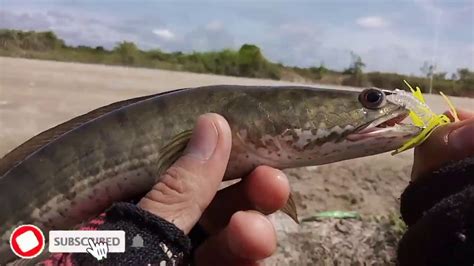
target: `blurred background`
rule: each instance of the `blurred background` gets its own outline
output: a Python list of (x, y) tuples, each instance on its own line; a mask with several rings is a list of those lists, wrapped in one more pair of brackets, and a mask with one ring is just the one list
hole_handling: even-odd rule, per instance
[(28, 1), (2, 0), (0, 18), (0, 41), (1, 55), (67, 61), (135, 66), (227, 75), (265, 78), (303, 82), (313, 82), (357, 86), (402, 87), (401, 79), (408, 77), (426, 90), (443, 90), (449, 94), (473, 96), (474, 40), (474, 2), (467, 0), (437, 1), (422, 0), (412, 1), (349, 1), (345, 0), (327, 1), (151, 1), (147, 0), (131, 1)]
[[(337, 89), (370, 86), (405, 89), (403, 79), (422, 88), (430, 105), (437, 113), (448, 108), (437, 94), (439, 90), (451, 95), (456, 107), (473, 110), (474, 88), (474, 2), (469, 0), (429, 1), (348, 0), (320, 1), (202, 1), (102, 0), (36, 1), (0, 0), (0, 156), (38, 133), (73, 117), (118, 100), (179, 88), (218, 84), (263, 85), (306, 84)], [(279, 214), (272, 217), (276, 225), (279, 240), (278, 253), (266, 261), (266, 265), (395, 265), (396, 245), (406, 228), (399, 216), (399, 196), (410, 180), (413, 151), (408, 151), (395, 156), (384, 154), (321, 166), (286, 170), (300, 215), (305, 221), (299, 225)]]

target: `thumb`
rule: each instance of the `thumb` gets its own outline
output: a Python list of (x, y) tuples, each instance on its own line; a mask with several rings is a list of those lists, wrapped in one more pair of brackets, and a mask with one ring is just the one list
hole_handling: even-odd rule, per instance
[(211, 201), (218, 189), (224, 175), (230, 155), (231, 145), (231, 131), (229, 125), (223, 117), (217, 114), (205, 114), (198, 118), (193, 130), (193, 134), (182, 156), (160, 177), (158, 182), (146, 196), (139, 202), (138, 206), (174, 224), (187, 234), (198, 220)]
[(460, 160), (472, 155), (474, 155), (474, 116), (473, 117), (459, 122), (448, 124), (437, 129), (433, 133), (424, 143), (415, 149), (414, 158), (414, 163), (411, 175), (413, 180), (425, 174), (435, 170), (450, 161)]

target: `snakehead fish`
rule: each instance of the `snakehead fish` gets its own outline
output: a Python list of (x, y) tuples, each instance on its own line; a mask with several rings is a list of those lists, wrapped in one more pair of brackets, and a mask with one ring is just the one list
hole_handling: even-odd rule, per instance
[[(33, 224), (40, 227), (46, 233), (52, 229), (69, 229), (106, 209), (114, 202), (129, 199), (146, 193), (160, 178), (160, 173), (178, 158), (190, 138), (192, 128), (198, 116), (205, 113), (214, 112), (223, 115), (229, 122), (233, 135), (231, 156), (225, 176), (226, 179), (242, 177), (258, 165), (267, 165), (281, 169), (285, 168), (318, 165), (395, 150), (421, 130), (417, 126), (399, 123), (410, 112), (402, 106), (385, 100), (390, 91), (372, 88), (361, 91), (349, 91), (297, 86), (268, 87), (221, 85), (177, 90), (118, 102), (95, 110), (52, 128), (32, 138), (0, 159), (0, 264), (15, 259), (9, 248), (9, 236), (15, 227), (22, 224)], [(286, 212), (295, 218), (294, 206), (290, 201)]]

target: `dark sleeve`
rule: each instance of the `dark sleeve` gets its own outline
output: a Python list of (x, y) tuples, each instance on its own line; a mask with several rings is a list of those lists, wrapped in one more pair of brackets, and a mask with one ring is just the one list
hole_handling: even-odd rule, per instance
[(401, 196), (401, 211), (402, 217), (408, 226), (408, 230), (401, 239), (398, 249), (398, 264), (402, 266), (409, 265), (460, 265), (474, 265), (474, 157), (470, 157), (460, 161), (452, 162), (433, 172), (421, 177), (414, 182), (410, 183)]
[(41, 264), (46, 265), (150, 265), (187, 265), (189, 261), (191, 249), (191, 243), (188, 237), (178, 228), (174, 225), (130, 203), (116, 203), (103, 214), (81, 227), (80, 230), (122, 230), (126, 232), (126, 242), (125, 253), (108, 253), (107, 259), (99, 262), (88, 253), (60, 254), (55, 254)]

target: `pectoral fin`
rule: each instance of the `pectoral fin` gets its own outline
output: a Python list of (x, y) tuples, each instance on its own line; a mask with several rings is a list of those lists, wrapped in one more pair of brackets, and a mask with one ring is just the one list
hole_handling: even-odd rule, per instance
[[(160, 174), (171, 166), (182, 154), (184, 150), (192, 135), (192, 130), (187, 130), (182, 132), (177, 135), (168, 143), (160, 149), (159, 170)], [(291, 192), (285, 206), (280, 210), (286, 214), (297, 223), (299, 224), (296, 207), (293, 196)]]
[(297, 223), (299, 224), (297, 212), (296, 205), (294, 201), (291, 191), (288, 199), (287, 202), (284, 207), (280, 209), (282, 212), (286, 214), (291, 218)]
[(171, 166), (182, 154), (188, 143), (190, 139), (192, 134), (192, 130), (186, 130), (173, 137), (173, 139), (168, 143), (161, 148), (159, 153), (160, 157), (158, 164), (159, 165), (158, 172), (160, 174)]

